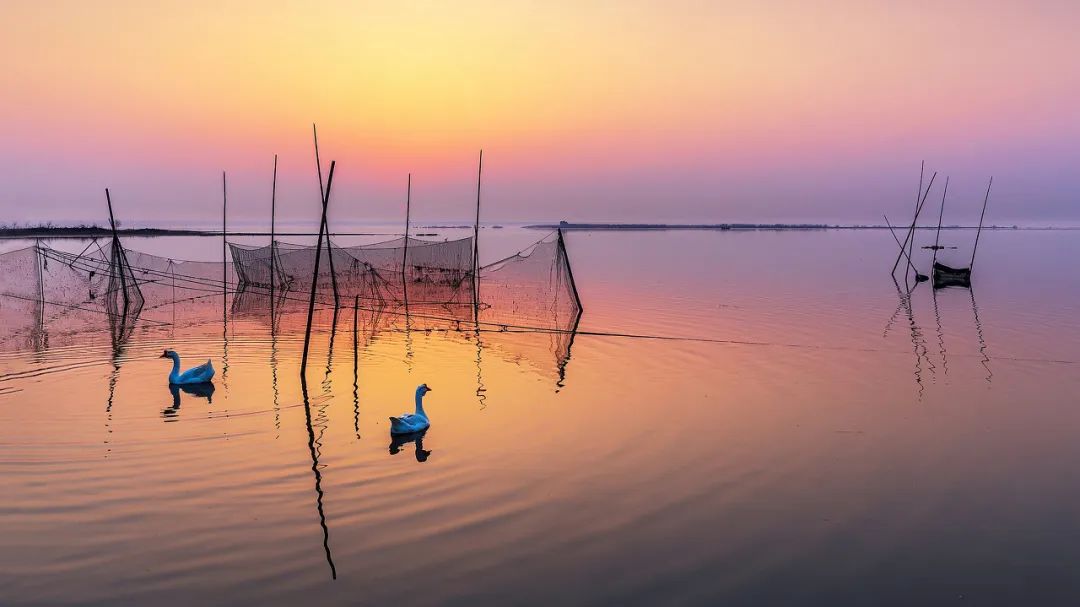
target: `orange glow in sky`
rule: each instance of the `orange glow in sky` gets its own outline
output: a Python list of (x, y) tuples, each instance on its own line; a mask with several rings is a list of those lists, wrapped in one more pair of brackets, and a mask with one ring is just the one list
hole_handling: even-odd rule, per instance
[(873, 221), (885, 206), (905, 203), (921, 159), (953, 176), (958, 196), (975, 196), (988, 174), (996, 174), (1003, 216), (1080, 220), (1078, 179), (1068, 174), (1080, 129), (1080, 44), (1073, 32), (1080, 10), (1067, 3), (961, 2), (930, 8), (885, 2), (339, 2), (5, 2), (0, 9), (0, 67), (3, 73), (0, 207), (16, 221), (98, 219), (105, 184), (130, 205), (126, 215), (153, 223), (211, 218), (217, 205), (217, 176), (222, 168), (233, 174), (237, 212), (264, 213), (273, 153), (281, 154), (283, 212), (306, 219), (314, 182), (309, 124), (318, 122), (326, 159), (339, 160), (339, 197), (361, 206), (371, 219), (398, 218), (406, 173), (413, 172), (419, 212), (433, 219), (467, 218), (477, 149), (485, 148), (492, 219), (554, 219), (658, 221), (784, 220)]

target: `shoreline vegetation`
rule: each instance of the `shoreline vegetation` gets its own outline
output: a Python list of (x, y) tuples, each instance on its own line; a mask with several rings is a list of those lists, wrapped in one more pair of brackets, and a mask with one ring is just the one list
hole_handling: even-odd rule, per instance
[[(95, 225), (65, 226), (44, 225), (32, 226), (20, 226), (0, 225), (0, 238), (102, 238), (111, 237), (113, 233), (111, 229)], [(150, 228), (116, 228), (117, 235), (139, 237), (168, 236), (210, 236), (221, 237), (222, 230), (210, 230), (175, 228)], [(263, 231), (228, 231), (228, 236), (269, 236), (271, 232)], [(376, 232), (333, 232), (332, 236), (360, 236), (389, 235)], [(316, 232), (275, 232), (280, 236), (317, 236)]]
[[(872, 224), (835, 224), (735, 223), (711, 224), (662, 224), (640, 223), (579, 223), (559, 222), (561, 223), (525, 225), (525, 229), (596, 231), (677, 231), (681, 230), (700, 231), (756, 230), (765, 231), (868, 230), (888, 230), (888, 226)], [(1022, 227), (1017, 225), (1005, 226), (983, 226), (983, 230), (1067, 230), (1080, 228), (1064, 227)], [(940, 227), (942, 229), (977, 229), (977, 226), (953, 225)], [(931, 230), (937, 229), (936, 225), (919, 225), (916, 229)]]
[[(524, 225), (524, 229), (578, 231), (815, 231), (838, 230), (887, 230), (887, 226), (870, 224), (789, 224), (779, 223), (767, 224), (745, 223), (703, 224), (602, 223), (577, 223), (561, 222)], [(34, 226), (0, 225), (0, 238), (106, 238), (113, 234), (109, 228), (94, 225), (60, 226), (46, 224)], [(118, 235), (141, 237), (164, 236), (222, 236), (221, 230), (209, 230), (174, 228), (117, 228)], [(984, 230), (1077, 230), (1079, 227), (1030, 227), (993, 225), (983, 227)], [(394, 235), (379, 232), (334, 232), (333, 236), (365, 236)], [(229, 236), (270, 236), (268, 231), (229, 231)], [(315, 232), (277, 232), (278, 236), (315, 236)], [(941, 228), (952, 230), (974, 230), (976, 226), (952, 225)], [(421, 226), (425, 229), (472, 227), (468, 226)], [(934, 230), (937, 226), (917, 226), (921, 230)], [(502, 225), (482, 226), (482, 228), (501, 229)], [(433, 235), (425, 232), (424, 237)]]

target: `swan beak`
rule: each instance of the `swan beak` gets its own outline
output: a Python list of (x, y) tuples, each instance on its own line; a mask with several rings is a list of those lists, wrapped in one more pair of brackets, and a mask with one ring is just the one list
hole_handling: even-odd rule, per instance
[(167, 352), (163, 352), (163, 354), (158, 358), (166, 358), (168, 357)]
[(429, 392), (433, 391), (433, 389), (429, 387), (425, 389), (427, 390), (425, 391)]

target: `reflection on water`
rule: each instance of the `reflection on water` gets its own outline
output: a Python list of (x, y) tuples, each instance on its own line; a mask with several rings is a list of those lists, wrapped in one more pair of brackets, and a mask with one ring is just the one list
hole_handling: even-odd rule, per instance
[(311, 467), (314, 478), (314, 487), (316, 495), (316, 503), (319, 521), (323, 534), (323, 545), (332, 580), (337, 578), (337, 571), (333, 559), (330, 546), (329, 531), (324, 509), (324, 492), (322, 488), (322, 476), (319, 461), (320, 452), (322, 445), (322, 435), (325, 428), (325, 417), (318, 425), (318, 436), (315, 431), (316, 425), (312, 419), (311, 409), (306, 380), (301, 374), (300, 382), (302, 391), (308, 441), (308, 446), (311, 458)]
[(215, 388), (213, 383), (202, 383), (198, 384), (169, 384), (169, 388), (172, 398), (172, 405), (162, 410), (162, 419), (167, 422), (176, 420), (181, 408), (181, 392), (187, 395), (207, 400), (208, 404), (212, 404)]
[[(5, 604), (298, 604), (765, 604), (894, 605), (977, 604), (1074, 604), (1080, 589), (1066, 565), (1080, 558), (1074, 537), (1080, 487), (1070, 463), (1080, 456), (1080, 413), (1067, 397), (1080, 389), (1080, 278), (1063, 266), (1080, 251), (1076, 233), (989, 232), (980, 246), (980, 271), (970, 289), (893, 285), (882, 271), (897, 253), (887, 233), (830, 231), (809, 233), (574, 233), (567, 241), (586, 312), (565, 333), (522, 329), (488, 309), (424, 308), (418, 291), (407, 307), (370, 305), (358, 294), (316, 311), (307, 379), (298, 374), (307, 305), (286, 291), (183, 292), (196, 268), (176, 264), (159, 279), (145, 275), (147, 305), (127, 317), (0, 300), (0, 317), (19, 334), (0, 343), (0, 529), (0, 580)], [(172, 346), (188, 359), (221, 358), (223, 376), (214, 388), (168, 387), (157, 355)], [(420, 437), (391, 437), (386, 419), (411, 405), (415, 385), (436, 384), (434, 425)], [(155, 250), (198, 248), (200, 241), (162, 239)], [(611, 333), (713, 340), (692, 341), (613, 337)], [(48, 276), (64, 271), (50, 257)]]
[(390, 455), (396, 455), (406, 446), (412, 444), (415, 448), (415, 453), (416, 461), (421, 463), (426, 462), (432, 451), (423, 449), (423, 440), (427, 430), (406, 434), (392, 434), (389, 449)]

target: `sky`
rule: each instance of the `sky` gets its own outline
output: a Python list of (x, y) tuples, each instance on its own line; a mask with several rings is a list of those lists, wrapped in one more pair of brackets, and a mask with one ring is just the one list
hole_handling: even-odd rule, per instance
[(407, 174), (412, 173), (412, 213), (418, 222), (472, 222), (478, 151), (484, 149), (482, 216), (484, 221), (781, 222), (869, 223), (911, 212), (921, 162), (951, 179), (945, 223), (975, 223), (988, 176), (995, 176), (988, 219), (993, 223), (1080, 224), (1080, 3), (1062, 1), (909, 3), (837, 0), (833, 2), (561, 1), (348, 2), (342, 1), (181, 2), (4, 0), (0, 13), (0, 223), (104, 222), (106, 186), (125, 225), (216, 225), (221, 214), (222, 171), (227, 172), (229, 217), (239, 225), (268, 225), (274, 155), (278, 153), (277, 213), (283, 222), (317, 222), (320, 203), (310, 128), (317, 122), (323, 165), (338, 161), (329, 211), (334, 222), (398, 221), (404, 214)]

